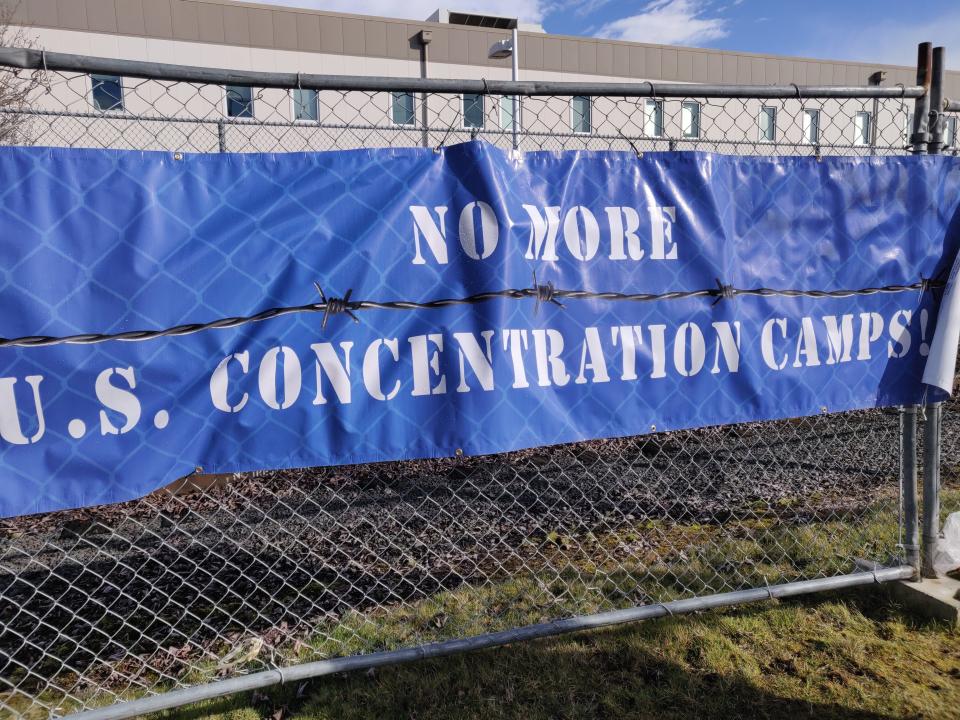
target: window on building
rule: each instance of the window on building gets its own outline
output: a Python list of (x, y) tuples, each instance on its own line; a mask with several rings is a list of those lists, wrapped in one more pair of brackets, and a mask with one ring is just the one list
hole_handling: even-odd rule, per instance
[(683, 138), (699, 138), (701, 130), (701, 107), (699, 102), (693, 101), (683, 101), (681, 108), (681, 130)]
[(298, 88), (293, 90), (293, 110), (294, 120), (308, 122), (318, 122), (319, 118), (318, 91), (311, 89), (302, 89)]
[(93, 104), (95, 109), (101, 111), (124, 111), (122, 80), (121, 76), (94, 74), (91, 78)]
[(254, 114), (252, 88), (250, 86), (228, 85), (226, 88), (226, 113), (228, 117), (239, 118), (254, 118)]
[(760, 111), (758, 119), (759, 129), (759, 140), (762, 142), (775, 142), (776, 138), (776, 121), (777, 111), (775, 107), (763, 106)]
[(854, 145), (862, 146), (871, 144), (871, 117), (870, 112), (860, 111), (855, 114), (854, 121)]
[(956, 117), (945, 117), (943, 120), (943, 148), (954, 148), (956, 145), (957, 125), (958, 121)]
[(592, 132), (591, 109), (591, 98), (587, 96), (574, 96), (571, 100), (571, 126), (574, 133), (586, 134)]
[(484, 96), (479, 94), (468, 94), (464, 93), (462, 97), (463, 113), (463, 128), (476, 129), (484, 128), (485, 113), (484, 100)]
[(407, 126), (415, 124), (415, 110), (414, 97), (412, 93), (404, 92), (391, 92), (391, 117), (393, 124)]
[(663, 134), (663, 106), (662, 101), (647, 99), (644, 104), (644, 134), (649, 137), (661, 137)]
[(802, 122), (803, 142), (810, 144), (819, 144), (819, 139), (820, 111), (816, 109), (804, 109), (802, 117)]
[(518, 116), (519, 104), (517, 96), (504, 96), (500, 100), (501, 129), (506, 130), (513, 130), (515, 121), (517, 124), (516, 129), (520, 130), (520, 120)]

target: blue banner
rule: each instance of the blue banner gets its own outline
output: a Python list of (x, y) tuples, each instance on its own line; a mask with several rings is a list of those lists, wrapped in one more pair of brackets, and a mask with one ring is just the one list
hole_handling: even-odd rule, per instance
[[(293, 313), (255, 323), (139, 342), (0, 348), (0, 515), (7, 516), (126, 500), (140, 496), (198, 468), (209, 473), (486, 453), (581, 440), (918, 402), (925, 392), (920, 379), (934, 328), (938, 295), (928, 289), (837, 297), (734, 294), (734, 290), (849, 290), (916, 283), (948, 269), (958, 248), (959, 161), (946, 157), (777, 158), (684, 153), (546, 152), (515, 156), (478, 142), (443, 149), (379, 149), (327, 153), (204, 155), (34, 148), (0, 149), (3, 190), (0, 212), (0, 334), (8, 338), (149, 330), (319, 302), (315, 282), (331, 297), (370, 301), (431, 301), (512, 289), (518, 292), (471, 304), (417, 309), (355, 309), (357, 324), (347, 314)], [(602, 297), (558, 297), (554, 290), (586, 290)], [(658, 299), (617, 299), (618, 295), (667, 295)]]

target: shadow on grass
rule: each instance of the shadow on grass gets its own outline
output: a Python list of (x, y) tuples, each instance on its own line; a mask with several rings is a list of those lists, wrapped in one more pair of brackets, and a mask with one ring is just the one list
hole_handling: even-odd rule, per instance
[[(316, 679), (308, 683), (216, 701), (163, 715), (188, 720), (213, 717), (234, 720), (274, 717), (308, 720), (386, 718), (521, 718), (525, 720), (564, 718), (838, 718), (951, 717), (949, 696), (934, 704), (924, 692), (940, 693), (937, 683), (950, 683), (955, 674), (944, 666), (932, 673), (921, 653), (956, 642), (953, 635), (935, 623), (917, 623), (900, 613), (884, 591), (840, 594), (641, 623), (384, 669)], [(960, 687), (943, 687), (956, 695)]]

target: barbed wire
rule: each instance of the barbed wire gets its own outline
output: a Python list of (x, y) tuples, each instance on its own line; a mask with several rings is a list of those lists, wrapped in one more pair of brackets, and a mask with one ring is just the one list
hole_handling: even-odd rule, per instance
[(153, 330), (135, 330), (112, 333), (83, 333), (64, 336), (38, 335), (0, 339), (0, 348), (15, 347), (41, 347), (68, 344), (89, 345), (111, 341), (132, 342), (147, 341), (164, 337), (178, 337), (215, 329), (228, 329), (294, 314), (323, 312), (321, 327), (325, 328), (331, 315), (344, 314), (359, 322), (354, 312), (366, 310), (432, 310), (455, 306), (475, 305), (498, 299), (520, 300), (536, 299), (535, 310), (548, 303), (564, 308), (559, 299), (640, 302), (666, 301), (696, 298), (714, 298), (713, 304), (738, 297), (772, 297), (841, 298), (917, 291), (924, 292), (943, 287), (944, 280), (923, 278), (913, 284), (895, 284), (855, 289), (822, 290), (812, 289), (738, 288), (717, 280), (717, 287), (687, 291), (672, 291), (661, 293), (629, 293), (556, 288), (552, 282), (538, 283), (534, 274), (534, 285), (527, 288), (487, 291), (460, 298), (444, 298), (426, 301), (388, 300), (351, 300), (352, 288), (342, 297), (328, 297), (318, 284), (314, 284), (321, 297), (321, 302), (271, 308), (252, 315), (227, 317), (201, 323), (191, 323)]

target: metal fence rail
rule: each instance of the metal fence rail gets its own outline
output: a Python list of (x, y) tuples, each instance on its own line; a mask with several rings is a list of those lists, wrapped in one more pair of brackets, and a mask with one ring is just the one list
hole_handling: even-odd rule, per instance
[[(904, 441), (902, 412), (882, 410), (827, 414), (816, 417), (588, 442), (491, 456), (190, 478), (135, 502), (0, 521), (0, 714), (64, 714), (148, 696), (147, 704), (114, 706), (100, 718), (171, 706), (188, 698), (169, 692), (226, 679), (206, 696), (341, 669), (444, 653), (584, 627), (811, 590), (907, 577), (914, 527), (902, 511), (899, 478), (916, 472), (915, 447)], [(0, 110), (33, 144), (194, 152), (291, 152), (366, 147), (441, 146), (479, 137), (507, 149), (702, 150), (747, 154), (876, 155), (927, 151), (925, 87), (843, 88), (507, 83), (250, 74), (0, 49), (5, 82), (33, 82), (29, 103)], [(91, 86), (90, 72), (123, 75), (121, 92)], [(947, 444), (957, 442), (952, 413), (947, 413)], [(229, 98), (225, 85), (253, 88)], [(864, 559), (893, 569), (864, 571)], [(338, 663), (291, 668), (336, 658), (356, 658)]]

